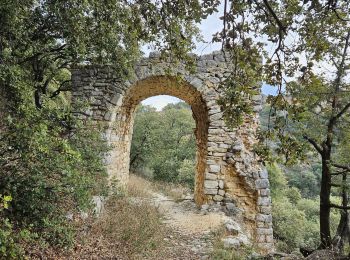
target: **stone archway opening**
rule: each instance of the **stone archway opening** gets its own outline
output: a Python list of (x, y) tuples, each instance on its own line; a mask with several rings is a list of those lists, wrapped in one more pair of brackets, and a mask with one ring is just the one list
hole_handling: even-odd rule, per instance
[(200, 205), (205, 201), (204, 186), (205, 174), (206, 168), (208, 133), (209, 122), (208, 117), (208, 110), (206, 104), (198, 90), (188, 83), (175, 77), (165, 76), (152, 76), (138, 81), (132, 86), (128, 90), (124, 98), (120, 107), (115, 111), (116, 117), (112, 132), (118, 133), (118, 137), (114, 145), (115, 158), (119, 158), (116, 163), (110, 164), (110, 173), (119, 180), (123, 180), (126, 184), (129, 175), (130, 151), (131, 145), (135, 112), (137, 105), (143, 100), (153, 96), (162, 95), (169, 95), (181, 99), (191, 106), (193, 117), (195, 121), (196, 155), (195, 180), (194, 197), (196, 203)]
[(88, 107), (78, 113), (80, 118), (92, 120), (104, 130), (103, 134), (108, 143), (112, 146), (112, 150), (104, 158), (111, 186), (116, 182), (122, 186), (128, 183), (131, 141), (133, 125), (136, 106), (145, 98), (157, 95), (169, 95), (177, 97), (188, 103), (192, 108), (194, 118), (196, 122), (197, 158), (195, 192), (195, 199), (198, 204), (215, 204), (231, 214), (235, 208), (240, 210), (246, 230), (251, 240), (256, 242), (262, 250), (271, 251), (273, 247), (273, 235), (271, 209), (271, 203), (268, 174), (254, 148), (257, 141), (257, 131), (259, 127), (259, 121), (258, 114), (261, 109), (261, 95), (257, 95), (246, 97), (253, 107), (253, 113), (246, 116), (244, 124), (236, 128), (229, 128), (225, 122), (222, 110), (217, 102), (223, 94), (221, 85), (232, 71), (231, 63), (226, 61), (234, 58), (221, 51), (194, 57), (196, 63), (194, 73), (189, 73), (182, 63), (174, 64), (161, 58), (158, 53), (151, 53), (149, 58), (142, 58), (135, 66), (128, 79), (116, 75), (112, 67), (96, 65), (75, 67), (72, 71), (72, 103), (87, 103)]
[[(135, 181), (139, 176), (149, 181), (155, 181), (165, 185), (170, 184), (170, 191), (189, 199), (194, 190), (196, 154), (196, 139), (194, 131), (196, 125), (190, 105), (183, 100), (173, 96), (165, 95), (157, 95), (145, 99), (137, 106), (134, 119), (130, 158), (130, 173), (136, 175)], [(160, 187), (160, 192), (164, 189)], [(156, 183), (155, 187), (159, 186)]]

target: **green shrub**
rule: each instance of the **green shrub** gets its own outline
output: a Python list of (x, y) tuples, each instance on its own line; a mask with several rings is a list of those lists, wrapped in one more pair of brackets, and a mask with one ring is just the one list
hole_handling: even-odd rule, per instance
[(131, 169), (138, 172), (148, 168), (152, 173), (152, 178), (160, 181), (184, 183), (190, 187), (194, 187), (195, 161), (196, 147), (193, 130), (195, 123), (192, 117), (192, 112), (187, 104), (183, 102), (175, 104), (170, 104), (165, 107), (159, 113), (153, 107), (140, 105), (136, 113), (133, 136), (131, 147)]
[(275, 237), (286, 244), (284, 250), (290, 252), (301, 245), (304, 241), (304, 234), (307, 220), (306, 219), (305, 213), (297, 209), (288, 199), (285, 198), (283, 199), (273, 201), (273, 225), (274, 229)]
[[(16, 233), (23, 229), (29, 229), (38, 234), (51, 245), (66, 247), (72, 245), (73, 229), (69, 226), (65, 217), (68, 212), (77, 212), (89, 208), (92, 195), (103, 193), (107, 184), (106, 173), (101, 159), (103, 154), (108, 150), (106, 143), (102, 140), (100, 132), (97, 126), (90, 126), (88, 121), (84, 124), (75, 117), (67, 106), (59, 100), (43, 99), (43, 108), (37, 109), (32, 101), (31, 86), (26, 84), (25, 79), (21, 79), (14, 87), (10, 88), (6, 96), (8, 103), (5, 120), (1, 122), (0, 154), (4, 155), (0, 157), (0, 194), (11, 194), (12, 200), (9, 209), (2, 214), (8, 219), (10, 223), (16, 223)], [(10, 232), (9, 237), (15, 234)]]
[(185, 184), (191, 188), (193, 189), (194, 187), (195, 166), (195, 164), (193, 160), (184, 159), (178, 171), (178, 181), (181, 183)]

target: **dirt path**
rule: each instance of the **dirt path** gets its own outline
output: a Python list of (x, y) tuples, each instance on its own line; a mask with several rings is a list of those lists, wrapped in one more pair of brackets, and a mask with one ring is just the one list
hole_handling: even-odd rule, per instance
[[(128, 195), (114, 198), (106, 202), (105, 209), (98, 219), (93, 217), (83, 221), (78, 215), (76, 224), (79, 229), (75, 246), (70, 252), (50, 250), (44, 253), (46, 259), (104, 259), (133, 260), (199, 260), (210, 259), (210, 255), (217, 240), (221, 240), (221, 236), (229, 218), (221, 211), (219, 205), (197, 207), (192, 198), (183, 187), (167, 186), (165, 184), (153, 183), (131, 174), (128, 190)], [(42, 257), (33, 257), (37, 259)]]
[(157, 193), (153, 192), (152, 194), (153, 202), (160, 212), (164, 215), (166, 219), (164, 222), (174, 228), (187, 234), (194, 234), (207, 233), (219, 229), (227, 218), (223, 212), (208, 212), (204, 214), (203, 211), (200, 211), (192, 200), (185, 200), (181, 202), (176, 202), (172, 200), (168, 197), (161, 193)]
[(227, 217), (223, 212), (217, 211), (213, 211), (209, 212), (205, 210), (198, 208), (192, 199), (187, 199), (180, 201), (175, 201), (169, 197), (158, 191), (156, 192), (152, 190), (150, 193), (150, 201), (158, 210), (163, 216), (162, 222), (167, 226), (169, 233), (165, 239), (168, 245), (167, 259), (208, 259), (211, 251), (215, 242), (215, 232), (223, 228)]

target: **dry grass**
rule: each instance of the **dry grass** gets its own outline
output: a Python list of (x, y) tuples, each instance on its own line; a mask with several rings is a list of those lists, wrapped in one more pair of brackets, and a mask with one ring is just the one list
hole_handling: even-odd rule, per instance
[(109, 198), (105, 206), (105, 212), (98, 218), (91, 218), (81, 225), (75, 248), (68, 253), (61, 253), (55, 252), (60, 255), (52, 258), (57, 259), (148, 259), (163, 259), (161, 255), (164, 250), (165, 244), (164, 237), (166, 237), (166, 228), (161, 222), (162, 217), (155, 207), (150, 204), (148, 200), (141, 199), (150, 197), (149, 189), (152, 184), (136, 176), (131, 176), (128, 192), (128, 196), (113, 196)]
[(130, 174), (130, 177), (128, 187), (128, 195), (135, 197), (142, 197), (147, 198), (151, 197), (150, 192), (154, 191), (158, 191), (176, 201), (182, 200), (185, 195), (192, 193), (190, 189), (180, 184), (157, 181), (152, 180), (152, 181), (147, 180), (134, 174)]
[(171, 198), (175, 201), (181, 201), (186, 194), (190, 194), (192, 193), (190, 189), (180, 184), (178, 184), (155, 181), (156, 182), (152, 182), (152, 186), (154, 190), (158, 190), (167, 196)]
[(152, 183), (144, 179), (143, 178), (133, 174), (130, 174), (130, 176), (128, 186), (128, 196), (136, 197), (149, 198), (151, 197), (150, 191), (152, 190)]
[[(161, 249), (164, 236), (164, 229), (161, 224), (160, 217), (161, 217), (157, 210), (146, 202), (132, 203), (126, 198), (116, 200), (110, 199), (105, 213), (94, 226), (93, 233), (96, 235), (100, 234), (107, 240), (113, 243), (113, 241), (118, 241), (123, 248), (123, 253), (132, 259), (136, 259), (140, 256), (144, 257), (148, 256), (149, 257)], [(121, 248), (116, 248), (115, 256)]]
[(194, 259), (187, 251), (175, 252), (173, 246), (169, 244), (169, 240), (165, 239), (172, 231), (161, 222), (162, 216), (157, 210), (149, 201), (152, 196), (152, 192), (159, 190), (175, 200), (180, 198), (190, 190), (177, 185), (162, 183), (151, 182), (134, 175), (130, 175), (129, 187), (126, 196), (118, 196), (110, 197), (105, 206), (105, 212), (97, 219), (91, 217), (84, 221), (80, 219), (76, 224), (79, 230), (75, 246), (70, 252), (64, 252), (56, 250), (49, 250), (33, 257), (33, 259), (39, 259), (47, 257), (49, 259), (123, 259), (127, 260), (148, 259), (175, 259), (179, 254), (187, 256), (182, 259)]

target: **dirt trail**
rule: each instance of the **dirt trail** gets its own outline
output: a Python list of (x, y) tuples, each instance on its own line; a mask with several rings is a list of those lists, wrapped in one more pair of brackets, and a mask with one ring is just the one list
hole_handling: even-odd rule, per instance
[(214, 207), (204, 209), (200, 208), (194, 203), (193, 196), (191, 196), (184, 190), (179, 189), (175, 187), (160, 188), (148, 181), (135, 175), (130, 175), (129, 187), (137, 191), (133, 193), (134, 196), (130, 199), (135, 203), (145, 201), (155, 206), (162, 216), (162, 221), (168, 230), (165, 239), (168, 248), (165, 253), (166, 257), (162, 256), (162, 259), (172, 259), (176, 260), (189, 259), (208, 259), (218, 236), (215, 236), (215, 232), (223, 228), (228, 218), (225, 213)]
[(211, 231), (215, 231), (221, 227), (227, 218), (223, 212), (208, 212), (204, 214), (200, 211), (192, 200), (185, 200), (181, 202), (176, 202), (172, 200), (168, 197), (163, 194), (153, 192), (152, 195), (153, 202), (158, 209), (165, 217), (165, 223), (178, 230), (186, 234), (190, 234), (207, 233)]
[[(155, 188), (148, 185), (147, 184), (149, 197), (146, 200), (153, 204), (163, 216), (162, 222), (166, 225), (169, 232), (165, 239), (168, 245), (167, 259), (209, 259), (209, 255), (213, 248), (215, 238), (214, 233), (225, 225), (224, 223), (227, 218), (223, 212), (202, 210), (194, 203), (193, 199), (186, 199), (174, 201), (175, 200), (159, 191), (155, 191)], [(138, 181), (148, 181), (138, 179)]]

